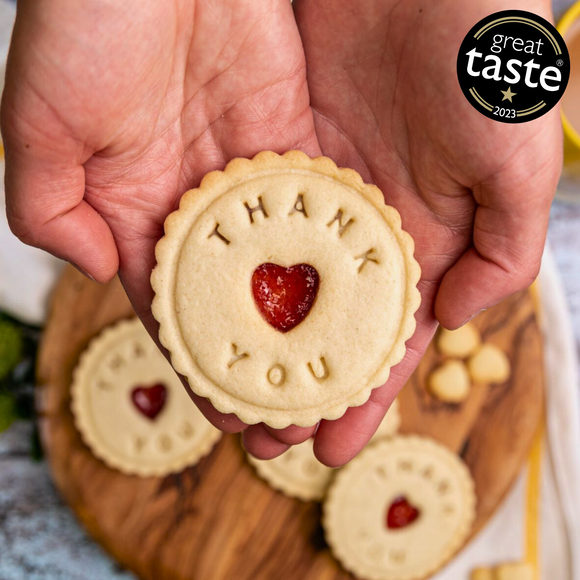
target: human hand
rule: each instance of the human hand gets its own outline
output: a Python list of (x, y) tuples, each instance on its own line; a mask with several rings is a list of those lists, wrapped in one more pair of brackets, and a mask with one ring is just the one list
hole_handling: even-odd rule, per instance
[[(149, 278), (155, 263), (154, 246), (163, 233), (163, 221), (177, 206), (181, 193), (198, 185), (204, 173), (223, 167), (232, 157), (251, 157), (259, 151), (301, 149), (312, 156), (319, 155), (306, 84), (304, 54), (290, 3), (277, 0), (174, 0), (78, 1), (70, 0), (20, 0), (9, 58), (2, 110), (2, 131), (5, 144), (7, 210), (11, 228), (24, 241), (66, 259), (100, 283), (109, 280), (118, 272), (136, 311), (154, 337), (158, 327), (150, 312), (152, 293)], [(261, 457), (275, 456), (288, 448), (288, 443), (307, 438), (313, 430), (288, 430), (273, 437), (262, 424), (247, 429), (246, 447)], [(246, 428), (236, 417), (219, 414), (205, 399), (191, 395), (213, 424), (229, 432)]]
[[(237, 2), (235, 18), (230, 3), (204, 3), (196, 13), (197, 31), (194, 37), (189, 2), (178, 3), (169, 10), (153, 5), (103, 7), (96, 1), (88, 23), (85, 4), (82, 9), (57, 0), (40, 7), (22, 1), (11, 53), (3, 111), (3, 129), (7, 151), (7, 190), (11, 225), (22, 238), (72, 261), (101, 282), (113, 276), (119, 259), (121, 277), (136, 309), (154, 335), (157, 327), (150, 315), (149, 273), (154, 264), (153, 246), (162, 233), (163, 218), (175, 208), (180, 194), (198, 183), (202, 175), (236, 156), (250, 157), (259, 150), (300, 148), (312, 155), (318, 154), (305, 82), (303, 56), (291, 13), (285, 3), (257, 6)], [(389, 17), (389, 4), (368, 3), (357, 22), (337, 0), (323, 4), (299, 3), (297, 10), (308, 53), (313, 101), (317, 110), (317, 127), (327, 155), (358, 170), (385, 190), (386, 198), (402, 212), (405, 226), (417, 240), (417, 256), (424, 269), (422, 309), (418, 315), (418, 330), (404, 362), (395, 369), (387, 387), (376, 390), (367, 406), (351, 410), (339, 421), (321, 423), (314, 449), (324, 462), (335, 466), (351, 458), (369, 439), (386, 409), (419, 360), (436, 326), (432, 311), (438, 284), (451, 267), (468, 246), (473, 232), (475, 205), (469, 184), (480, 185), (482, 194), (497, 189), (496, 179), (509, 189), (508, 168), (486, 169), (468, 131), (449, 134), (449, 113), (441, 124), (421, 115), (422, 93), (402, 104), (397, 95), (402, 85), (408, 94), (421, 79), (397, 71), (397, 59), (404, 55), (405, 43), (393, 43), (392, 55), (381, 64), (374, 51), (389, 49), (378, 27), (370, 35), (368, 27), (377, 16), (382, 26)], [(245, 447), (260, 457), (273, 456), (311, 435), (314, 429), (290, 428), (279, 432), (258, 424), (245, 430)], [(486, 120), (460, 100), (450, 106), (468, 118), (471, 132), (494, 133), (493, 155), (504, 132), (481, 123)], [(235, 417), (218, 414), (204, 399), (193, 398), (212, 422), (229, 432), (245, 428)], [(378, 99), (359, 117), (349, 118), (360, 103), (378, 93), (381, 72), (386, 80), (385, 99)], [(419, 59), (424, 74), (433, 80), (435, 97), (449, 85), (449, 78), (439, 87), (438, 69), (428, 70), (432, 63)], [(364, 62), (352, 66), (356, 82), (341, 70), (358, 53)], [(417, 139), (417, 126), (427, 134), (431, 148)], [(382, 30), (400, 32), (402, 20)], [(66, 25), (54, 19), (66, 7)], [(455, 142), (464, 155), (447, 153)], [(462, 309), (448, 308), (447, 316), (461, 315)], [(328, 77), (337, 82), (335, 91), (328, 91)], [(468, 157), (472, 164), (463, 171), (460, 166)], [(504, 244), (509, 251), (513, 241), (508, 235)], [(552, 185), (548, 171), (543, 172), (546, 182)], [(515, 156), (519, 144), (506, 152)], [(152, 30), (150, 37), (143, 38), (143, 30)], [(323, 22), (332, 22), (332, 34)], [(443, 156), (432, 148), (442, 146)], [(482, 283), (476, 272), (474, 285)]]
[[(435, 331), (437, 322), (450, 329), (459, 327), (479, 311), (528, 286), (537, 275), (544, 245), (550, 206), (561, 167), (561, 132), (558, 108), (530, 123), (509, 125), (490, 120), (475, 110), (461, 93), (455, 68), (460, 44), (471, 27), (489, 13), (519, 6), (501, 0), (470, 2), (451, 0), (439, 2), (380, 0), (294, 0), (295, 11), (306, 54), (311, 105), (315, 114), (315, 126), (323, 154), (360, 172), (366, 181), (375, 183), (383, 190), (387, 202), (400, 210), (404, 228), (415, 238), (415, 255), (422, 268), (422, 306), (417, 315), (417, 332), (407, 344), (407, 356), (392, 372), (387, 385), (373, 391), (368, 404), (350, 409), (339, 421), (323, 421), (316, 435), (315, 452), (324, 463), (337, 466), (351, 459), (366, 444), (390, 404), (417, 365)], [(536, 12), (550, 20), (551, 8), (549, 1), (520, 1), (521, 9)]]

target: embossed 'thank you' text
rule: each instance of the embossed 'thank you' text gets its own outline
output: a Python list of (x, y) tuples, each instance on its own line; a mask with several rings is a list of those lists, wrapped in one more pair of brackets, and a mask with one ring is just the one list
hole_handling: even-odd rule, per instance
[[(324, 225), (340, 239), (348, 233), (356, 221), (356, 217), (347, 214), (343, 208), (338, 207), (332, 218)], [(269, 219), (271, 214), (262, 197), (258, 196), (254, 200), (241, 202), (248, 216), (250, 226), (256, 225), (256, 218), (259, 213), (263, 220)], [(331, 370), (325, 357), (321, 356), (315, 361), (308, 361), (304, 363), (309, 373), (316, 381), (321, 382), (330, 377)], [(361, 252), (353, 252), (352, 258), (358, 274), (364, 271), (368, 264), (380, 264), (374, 247), (370, 247)], [(309, 212), (307, 194), (303, 193), (298, 193), (294, 203), (285, 210), (286, 217), (290, 219), (297, 214), (302, 214), (303, 218), (307, 220), (313, 219)], [(269, 384), (276, 387), (283, 386), (287, 378), (287, 369), (282, 365), (276, 362), (265, 371), (265, 377)], [(226, 363), (227, 370), (252, 358), (251, 353), (243, 350), (236, 343), (230, 343), (231, 353)], [(213, 228), (207, 235), (208, 240), (230, 246), (235, 240), (228, 238), (220, 229), (220, 224), (217, 220)]]
[[(338, 208), (336, 213), (332, 219), (325, 225), (329, 228), (334, 228), (337, 234), (338, 238), (342, 238), (355, 221), (355, 217), (345, 217), (345, 213), (342, 208)], [(262, 196), (258, 196), (256, 205), (251, 206), (247, 201), (243, 203), (249, 217), (250, 224), (255, 224), (254, 214), (261, 213), (264, 219), (268, 219), (270, 216), (263, 202)], [(378, 264), (379, 262), (375, 254), (375, 248), (372, 247), (352, 257), (357, 262), (360, 260), (357, 271), (360, 273), (368, 263), (373, 263)], [(294, 204), (289, 210), (287, 215), (291, 216), (296, 213), (302, 213), (305, 219), (310, 219), (307, 209), (304, 193), (299, 193)], [(220, 223), (216, 222), (215, 226), (206, 238), (210, 239), (215, 238), (228, 246), (232, 241), (220, 232)]]

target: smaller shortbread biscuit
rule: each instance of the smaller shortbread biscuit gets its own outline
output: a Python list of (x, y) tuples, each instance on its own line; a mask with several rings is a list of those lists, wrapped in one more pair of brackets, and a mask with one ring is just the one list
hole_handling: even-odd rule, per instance
[(482, 567), (475, 569), (471, 572), (470, 576), (470, 580), (496, 580), (493, 570), (494, 569)]
[[(280, 456), (270, 460), (259, 460), (248, 454), (248, 460), (255, 467), (257, 474), (275, 489), (291, 497), (295, 497), (304, 501), (318, 501), (323, 498), (336, 470), (329, 468), (318, 461), (314, 454), (312, 438), (291, 448)], [(369, 442), (369, 445), (395, 434), (401, 422), (398, 402), (396, 398), (373, 437)]]
[(437, 340), (437, 346), (440, 353), (448, 357), (463, 358), (467, 358), (477, 350), (481, 343), (481, 337), (479, 332), (473, 323), (468, 323), (456, 330), (449, 330), (442, 328), (439, 333)]
[[(445, 564), (467, 539), (474, 520), (476, 499), (473, 481), (465, 464), (448, 449), (429, 439), (413, 436), (398, 436), (370, 446), (346, 466), (338, 472), (329, 489), (323, 508), (323, 524), (328, 542), (335, 557), (356, 577), (366, 580), (418, 580), (427, 577)], [(401, 501), (407, 502), (418, 511), (409, 525), (391, 528), (390, 515), (396, 503)]]
[[(89, 344), (73, 374), (72, 395), (72, 409), (77, 427), (84, 441), (95, 455), (111, 467), (128, 474), (143, 476), (162, 476), (194, 464), (209, 453), (222, 434), (208, 422), (190, 399), (179, 378), (152, 340), (139, 320), (134, 318), (107, 328)], [(152, 419), (139, 409), (135, 401), (135, 391), (141, 395), (153, 387), (164, 390), (163, 402), (159, 404)]]
[(320, 463), (314, 455), (312, 437), (303, 443), (293, 446), (280, 456), (269, 460), (259, 460), (248, 454), (248, 460), (255, 467), (257, 474), (273, 488), (291, 497), (295, 497), (304, 501), (317, 501), (322, 499), (333, 476), (334, 470)]
[(534, 571), (530, 564), (526, 563), (511, 563), (509, 564), (505, 564), (498, 566), (495, 570), (495, 576), (494, 580), (533, 580), (535, 576)]
[(484, 344), (468, 361), (468, 370), (474, 382), (479, 383), (503, 383), (508, 379), (511, 373), (511, 368), (509, 359), (503, 350), (496, 346), (491, 344)]
[(462, 361), (456, 360), (450, 360), (435, 369), (429, 376), (428, 386), (431, 394), (441, 401), (448, 403), (460, 403), (468, 398), (471, 388), (471, 378), (465, 365)]

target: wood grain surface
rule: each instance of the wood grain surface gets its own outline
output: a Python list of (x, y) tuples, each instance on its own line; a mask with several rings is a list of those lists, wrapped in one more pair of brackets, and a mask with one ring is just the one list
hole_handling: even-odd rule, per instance
[[(93, 537), (98, 540), (113, 557), (145, 580), (232, 580), (291, 579), (320, 580), (350, 578), (332, 558), (323, 540), (319, 505), (286, 498), (259, 480), (245, 460), (238, 436), (225, 436), (212, 454), (196, 466), (164, 478), (141, 479), (114, 472), (92, 456), (75, 429), (69, 407), (71, 374), (81, 351), (104, 326), (133, 313), (118, 280), (104, 287), (90, 282), (71, 268), (67, 268), (55, 291), (39, 360), (38, 401), (41, 435), (56, 486)], [(530, 295), (525, 292), (484, 313), (475, 321), (486, 340), (504, 348), (512, 361), (513, 376), (506, 384), (497, 386), (475, 385), (466, 405), (448, 406), (433, 399), (424, 389), (424, 377), (442, 360), (431, 346), (412, 379), (400, 395), (403, 422), (401, 431), (432, 436), (462, 455), (474, 476), (479, 505), (474, 532), (488, 519), (508, 491), (528, 453), (543, 407), (542, 342)]]

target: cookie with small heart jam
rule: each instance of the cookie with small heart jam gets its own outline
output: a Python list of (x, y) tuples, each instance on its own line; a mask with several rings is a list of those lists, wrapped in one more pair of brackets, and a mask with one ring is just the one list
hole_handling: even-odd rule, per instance
[(76, 425), (84, 441), (91, 449), (93, 453), (111, 467), (128, 474), (144, 476), (162, 476), (194, 464), (211, 450), (221, 436), (221, 432), (208, 423), (189, 397), (180, 380), (137, 318), (120, 322), (106, 329), (89, 344), (73, 374), (72, 407)]
[(206, 174), (198, 189), (183, 194), (179, 208), (165, 221), (165, 235), (156, 246), (157, 265), (150, 278), (156, 295), (151, 310), (160, 324), (160, 341), (169, 350), (174, 368), (187, 378), (194, 393), (209, 399), (219, 411), (235, 414), (247, 424), (263, 422), (276, 429), (291, 425), (312, 426), (322, 419), (338, 419), (348, 408), (366, 403), (372, 390), (387, 381), (391, 367), (401, 361), (405, 353), (405, 342), (413, 335), (420, 298), (417, 286), (421, 271), (413, 256), (413, 239), (402, 229), (400, 216), (394, 208), (386, 205), (380, 189), (365, 183), (354, 170), (338, 168), (328, 157), (311, 158), (295, 150), (281, 156), (271, 152), (262, 152), (252, 159), (234, 159), (224, 170)]
[(445, 564), (464, 543), (470, 532), (475, 516), (476, 499), (473, 481), (465, 464), (452, 452), (432, 440), (415, 436), (398, 436), (368, 447), (337, 474), (328, 492), (323, 508), (323, 524), (327, 541), (335, 557), (358, 578), (366, 580), (419, 580), (428, 577)]

